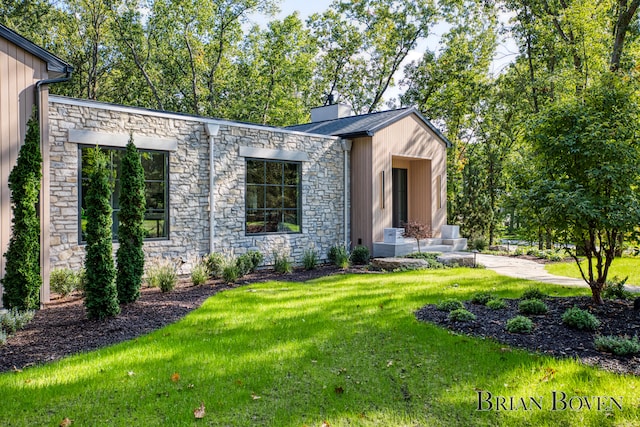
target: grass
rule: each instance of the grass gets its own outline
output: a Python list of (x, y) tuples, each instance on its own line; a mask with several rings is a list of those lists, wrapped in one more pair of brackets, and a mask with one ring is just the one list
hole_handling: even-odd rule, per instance
[[(509, 349), (498, 343), (455, 334), (416, 320), (412, 312), (426, 303), (434, 303), (444, 298), (470, 299), (475, 292), (488, 291), (499, 297), (518, 297), (532, 283), (500, 276), (488, 270), (454, 269), (370, 275), (338, 275), (305, 283), (271, 282), (242, 287), (215, 295), (181, 321), (153, 333), (128, 342), (42, 366), (0, 376), (0, 426), (58, 425), (67, 417), (76, 425), (144, 425), (319, 426), (326, 420), (330, 426), (494, 426), (533, 425), (537, 426), (634, 425), (640, 424), (640, 377), (616, 375), (568, 360), (559, 360)], [(622, 410), (551, 410), (552, 392), (569, 396), (613, 396), (622, 403)], [(525, 399), (542, 397), (543, 410), (478, 411), (478, 393)], [(587, 295), (588, 290), (540, 284), (541, 290), (551, 295)], [(196, 420), (192, 411), (203, 403), (207, 411), (204, 419)]]
[[(610, 281), (614, 276), (618, 276), (621, 279), (628, 276), (629, 278), (626, 284), (640, 286), (640, 258), (629, 258), (625, 257), (614, 259), (609, 272), (608, 277)], [(573, 260), (572, 262), (568, 262), (547, 264), (545, 268), (548, 272), (555, 275), (578, 278), (581, 278), (580, 273), (576, 264)], [(587, 265), (586, 261), (582, 261), (582, 265), (586, 272)]]

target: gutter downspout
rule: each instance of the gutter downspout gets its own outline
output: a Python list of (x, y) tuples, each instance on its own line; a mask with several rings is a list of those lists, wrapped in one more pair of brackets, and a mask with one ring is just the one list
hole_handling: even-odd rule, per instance
[(214, 139), (218, 134), (220, 126), (216, 124), (205, 123), (205, 130), (208, 137), (209, 145), (209, 164), (210, 168), (209, 191), (209, 213), (210, 217), (209, 252), (211, 253), (215, 252), (215, 241), (214, 243), (215, 235), (215, 152)]
[(49, 277), (50, 269), (50, 243), (49, 234), (50, 218), (49, 189), (48, 138), (48, 117), (43, 117), (42, 100), (42, 86), (70, 81), (73, 68), (67, 65), (64, 70), (66, 76), (58, 78), (38, 80), (35, 85), (36, 118), (39, 124), (40, 142), (42, 158), (42, 178), (38, 205), (40, 225), (40, 273), (41, 277), (40, 300), (41, 309), (44, 303), (49, 301), (50, 297), (50, 281)]
[(349, 248), (348, 219), (349, 212), (348, 208), (349, 202), (348, 198), (349, 184), (349, 153), (352, 147), (352, 141), (347, 139), (342, 139), (341, 144), (344, 156), (344, 165), (343, 169), (344, 173), (344, 190), (343, 203), (344, 209), (343, 216), (344, 214), (343, 221), (344, 227), (343, 231), (344, 237), (344, 244), (345, 248)]

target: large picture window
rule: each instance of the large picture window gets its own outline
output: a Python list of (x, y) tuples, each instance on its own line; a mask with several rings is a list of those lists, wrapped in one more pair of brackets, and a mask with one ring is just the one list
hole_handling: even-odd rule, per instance
[(246, 164), (246, 234), (283, 233), (301, 233), (301, 204), (300, 200), (301, 192), (301, 164), (297, 162), (288, 162), (267, 160), (247, 159)]
[[(146, 150), (139, 149), (145, 177), (146, 211), (145, 215), (144, 226), (146, 233), (146, 239), (163, 239), (168, 238), (169, 211), (168, 200), (169, 157), (167, 152)], [(113, 222), (112, 229), (114, 242), (118, 237), (118, 214), (120, 210), (120, 195), (121, 159), (125, 152), (124, 148), (100, 148), (107, 153), (110, 160), (111, 175), (114, 181), (114, 185), (111, 200), (111, 205), (113, 209)], [(79, 218), (80, 222), (80, 241), (85, 242), (86, 218), (85, 214), (86, 204), (85, 198), (88, 182), (88, 149), (94, 148), (87, 146), (79, 148), (81, 162), (80, 166), (81, 174), (81, 182), (79, 194), (80, 206)]]

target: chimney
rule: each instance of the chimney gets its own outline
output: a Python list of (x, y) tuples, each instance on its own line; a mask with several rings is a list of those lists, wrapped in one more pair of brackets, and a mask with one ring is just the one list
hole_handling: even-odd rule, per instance
[(352, 116), (352, 107), (346, 104), (336, 103), (323, 106), (317, 107), (311, 109), (311, 122), (318, 122), (336, 119), (346, 117)]

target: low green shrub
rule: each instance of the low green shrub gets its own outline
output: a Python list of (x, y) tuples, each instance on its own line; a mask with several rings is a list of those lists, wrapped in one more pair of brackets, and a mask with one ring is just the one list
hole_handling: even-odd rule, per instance
[(490, 300), (485, 304), (487, 308), (494, 310), (497, 310), (506, 308), (507, 306), (506, 302), (502, 299), (496, 298), (497, 299), (492, 299)]
[(305, 249), (303, 256), (303, 265), (306, 270), (313, 270), (317, 268), (319, 261), (318, 252), (314, 249)]
[(605, 299), (620, 299), (625, 300), (632, 299), (634, 295), (630, 292), (625, 289), (625, 285), (628, 279), (628, 276), (623, 279), (620, 279), (616, 276), (611, 279), (612, 280), (607, 280), (603, 288), (602, 293), (602, 297)]
[(515, 333), (528, 333), (532, 332), (534, 324), (530, 319), (522, 315), (518, 315), (508, 320), (505, 327), (508, 332)]
[(50, 287), (52, 291), (64, 297), (69, 295), (80, 288), (81, 288), (81, 275), (80, 273), (68, 268), (56, 268), (51, 271), (50, 276)]
[(598, 350), (612, 353), (620, 356), (635, 354), (640, 352), (640, 343), (637, 335), (630, 339), (626, 337), (614, 336), (597, 336), (594, 340), (594, 345)]
[(476, 250), (481, 252), (481, 251), (485, 250), (488, 246), (488, 242), (486, 238), (484, 237), (474, 237), (471, 244), (472, 249)]
[(436, 308), (441, 311), (448, 311), (450, 312), (457, 309), (464, 309), (464, 306), (462, 302), (458, 300), (450, 298), (443, 300), (436, 304)]
[(334, 264), (342, 268), (348, 268), (349, 266), (350, 255), (347, 249), (344, 245), (334, 245), (329, 249), (328, 256), (329, 261)]
[(223, 280), (227, 283), (234, 283), (240, 276), (240, 271), (237, 265), (234, 260), (234, 262), (230, 262), (226, 263), (223, 267), (221, 276)]
[(442, 255), (440, 254), (442, 253), (432, 252), (415, 252), (405, 256), (405, 257), (410, 258), (419, 259), (423, 259), (429, 261), (437, 261), (438, 256)]
[(0, 314), (0, 331), (5, 332), (5, 337), (12, 334), (21, 329), (30, 321), (32, 320), (35, 314), (35, 310), (27, 310), (21, 311), (15, 308), (11, 308), (13, 309), (7, 311)]
[(520, 313), (524, 314), (535, 315), (544, 314), (548, 312), (548, 307), (545, 302), (538, 299), (527, 299), (521, 301), (518, 306)]
[(541, 291), (537, 288), (533, 287), (530, 287), (523, 293), (521, 299), (525, 300), (534, 299), (542, 300), (546, 298), (547, 296)]
[(245, 253), (239, 256), (235, 259), (235, 263), (238, 270), (239, 277), (244, 276), (249, 273), (253, 270), (253, 263), (251, 255)]
[(570, 328), (581, 330), (588, 330), (592, 331), (597, 329), (601, 323), (595, 316), (590, 313), (575, 306), (568, 309), (562, 314), (562, 322)]
[(226, 259), (222, 254), (213, 252), (209, 254), (205, 257), (203, 261), (206, 268), (209, 276), (213, 278), (220, 278), (222, 275), (222, 271), (226, 263)]
[(468, 322), (476, 320), (476, 316), (474, 314), (463, 308), (459, 308), (449, 312), (448, 319), (449, 321), (458, 322)]
[(264, 259), (264, 257), (262, 253), (256, 250), (250, 250), (245, 254), (251, 261), (251, 267), (249, 272), (253, 273), (254, 272), (256, 271), (259, 266), (263, 263)]
[(364, 265), (369, 263), (370, 253), (368, 247), (359, 245), (353, 249), (351, 254), (350, 259), (353, 264), (360, 265)]
[(494, 298), (493, 294), (492, 294), (488, 292), (477, 292), (473, 294), (471, 298), (471, 302), (475, 304), (486, 305), (488, 301), (492, 300)]
[(7, 339), (8, 335), (7, 334), (4, 330), (0, 329), (0, 346), (6, 344)]
[(286, 274), (292, 272), (292, 263), (288, 257), (288, 255), (283, 253), (274, 252), (273, 257), (274, 255), (274, 270), (281, 274)]
[(201, 263), (197, 263), (193, 268), (191, 272), (191, 280), (194, 285), (198, 286), (204, 284), (209, 276), (205, 265)]
[(177, 282), (177, 273), (175, 264), (166, 259), (158, 259), (150, 263), (151, 264), (148, 268), (145, 277), (145, 282), (152, 287), (158, 287), (163, 292), (168, 292), (174, 289)]

